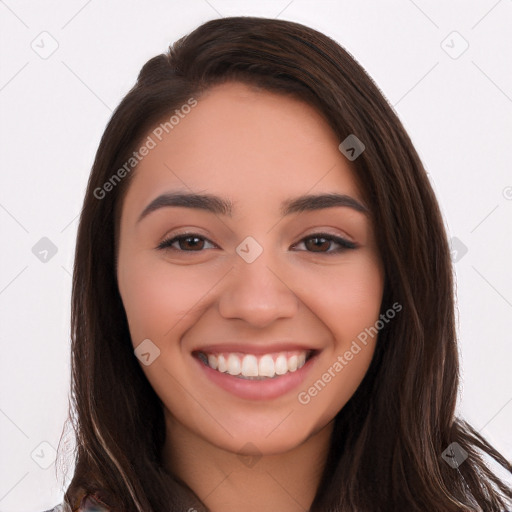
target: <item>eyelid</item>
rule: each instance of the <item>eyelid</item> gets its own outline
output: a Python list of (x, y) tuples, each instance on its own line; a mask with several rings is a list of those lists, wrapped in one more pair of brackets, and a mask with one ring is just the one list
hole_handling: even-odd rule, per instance
[(339, 246), (337, 249), (325, 251), (312, 251), (304, 250), (298, 251), (313, 254), (318, 254), (330, 256), (338, 255), (358, 248), (359, 244), (342, 236), (324, 231), (315, 231), (302, 237), (299, 241), (291, 246), (293, 248), (300, 244), (305, 244), (305, 241), (312, 238), (325, 238), (331, 243), (337, 244)]
[[(175, 243), (181, 239), (185, 239), (191, 237), (195, 237), (203, 239), (218, 248), (218, 246), (206, 236), (196, 231), (185, 231), (183, 232), (173, 233), (172, 235), (168, 235), (164, 236), (162, 240), (157, 244), (156, 249), (164, 250), (168, 249), (173, 250), (171, 246), (170, 242)], [(205, 252), (203, 251), (186, 251), (174, 249), (175, 253), (176, 252), (180, 252), (184, 253), (189, 252)]]

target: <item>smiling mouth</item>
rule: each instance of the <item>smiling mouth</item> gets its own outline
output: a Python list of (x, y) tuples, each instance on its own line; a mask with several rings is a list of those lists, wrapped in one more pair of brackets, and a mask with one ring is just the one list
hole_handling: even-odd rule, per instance
[(308, 360), (315, 355), (316, 350), (296, 350), (290, 351), (256, 355), (239, 353), (235, 352), (231, 353), (209, 353), (198, 351), (192, 354), (196, 357), (206, 366), (221, 373), (226, 373), (234, 377), (247, 380), (261, 380), (276, 379), (289, 373), (292, 373), (303, 367)]

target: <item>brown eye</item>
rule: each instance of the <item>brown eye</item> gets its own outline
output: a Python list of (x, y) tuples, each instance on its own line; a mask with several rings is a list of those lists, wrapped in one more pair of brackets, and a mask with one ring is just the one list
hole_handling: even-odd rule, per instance
[[(201, 252), (204, 247), (205, 242), (207, 242), (213, 245), (213, 244), (203, 237), (195, 234), (186, 234), (167, 239), (161, 242), (157, 247), (159, 249), (169, 249), (184, 252)], [(173, 247), (177, 243), (179, 247)]]
[[(346, 250), (357, 248), (357, 244), (336, 236), (325, 233), (315, 233), (305, 238), (300, 242), (295, 247), (303, 242), (308, 252), (329, 254), (340, 253)], [(329, 250), (333, 243), (339, 246), (337, 249)]]
[[(332, 242), (323, 237), (312, 237), (307, 239), (306, 240), (305, 246), (309, 249), (307, 250), (312, 250), (313, 252), (317, 252), (317, 250), (321, 252), (323, 252), (322, 248), (328, 250)], [(308, 242), (312, 242), (313, 243), (308, 243)]]
[[(340, 253), (346, 250), (357, 248), (357, 244), (336, 236), (324, 233), (316, 233), (304, 238), (295, 247), (303, 243), (307, 252), (322, 254), (333, 254)], [(180, 252), (202, 252), (205, 247), (205, 243), (210, 243), (214, 249), (216, 246), (206, 238), (197, 234), (185, 234), (170, 238), (163, 241), (156, 247), (159, 249), (168, 249)], [(333, 244), (339, 247), (330, 251)]]

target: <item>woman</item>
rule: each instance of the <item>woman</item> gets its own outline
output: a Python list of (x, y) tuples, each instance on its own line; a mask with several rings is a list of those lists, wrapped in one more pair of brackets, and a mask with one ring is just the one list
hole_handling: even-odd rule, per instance
[(294, 22), (237, 16), (208, 22), (144, 65), (136, 84), (117, 108), (101, 140), (88, 185), (78, 231), (72, 297), (72, 394), (77, 447), (75, 472), (64, 499), (69, 510), (163, 511), (235, 510), (336, 511), (503, 511), (512, 502), (512, 490), (484, 463), (483, 456), (512, 473), (512, 466), (473, 428), (455, 415), (459, 375), (450, 253), (440, 211), (425, 170), (399, 120), (369, 76), (344, 49), (324, 35)]

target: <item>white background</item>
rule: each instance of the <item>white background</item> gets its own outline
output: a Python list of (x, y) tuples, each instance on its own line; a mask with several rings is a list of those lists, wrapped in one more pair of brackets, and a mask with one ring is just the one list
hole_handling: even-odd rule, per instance
[[(511, 229), (512, 211), (512, 0), (452, 1), (400, 0), (390, 1), (237, 1), (219, 0), (159, 1), (83, 0), (35, 2), (0, 0), (0, 130), (1, 150), (0, 218), (2, 238), (0, 288), (1, 331), (0, 402), (0, 512), (41, 511), (60, 502), (63, 492), (52, 458), (66, 418), (69, 381), (69, 319), (72, 264), (78, 217), (94, 154), (111, 112), (133, 84), (140, 68), (151, 56), (165, 52), (170, 43), (209, 19), (234, 15), (253, 15), (297, 21), (324, 32), (342, 44), (372, 76), (405, 125), (431, 177), (451, 237), (457, 237), (469, 250), (455, 265), (458, 292), (458, 319), (463, 372), (460, 412), (512, 460), (512, 389), (510, 321), (512, 317)], [(42, 237), (50, 238), (58, 252), (44, 264), (31, 251)], [(50, 50), (54, 43), (59, 46), (51, 56), (36, 53)]]

